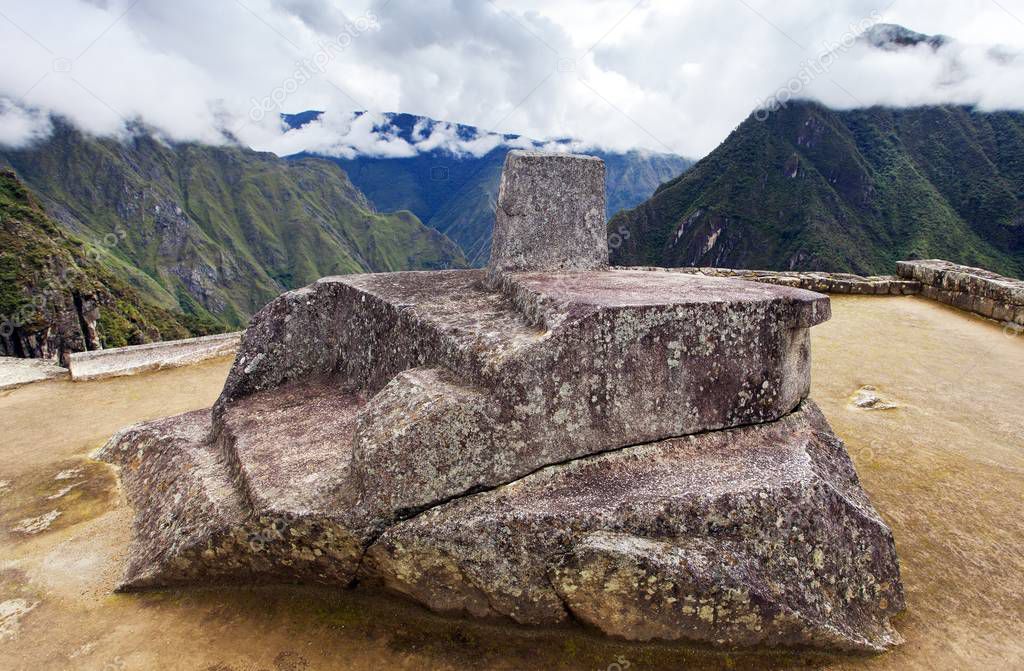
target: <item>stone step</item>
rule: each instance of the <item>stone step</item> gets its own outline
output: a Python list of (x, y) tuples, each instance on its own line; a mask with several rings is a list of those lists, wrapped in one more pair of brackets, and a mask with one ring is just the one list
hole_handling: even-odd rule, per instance
[[(316, 582), (345, 587), (353, 578), (363, 551), (363, 538), (345, 523), (352, 510), (343, 504), (348, 489), (343, 484), (350, 452), (336, 460), (333, 441), (325, 450), (295, 450), (300, 430), (313, 440), (329, 439), (329, 433), (345, 422), (317, 422), (333, 417), (340, 407), (351, 423), (353, 399), (326, 393), (311, 404), (324, 413), (313, 417), (275, 399), (263, 406), (259, 397), (230, 415), (237, 455), (227, 458), (224, 451), (225, 438), (212, 440), (210, 410), (197, 411), (131, 427), (113, 437), (95, 456), (118, 466), (128, 502), (136, 511), (132, 552), (119, 590), (194, 584)], [(273, 418), (275, 423), (259, 427), (260, 418)], [(244, 477), (239, 475), (239, 463), (247, 467)], [(340, 444), (351, 445), (351, 432)]]
[(325, 278), (303, 289), (283, 294), (254, 317), (245, 334), (243, 346), (216, 407), (216, 413), (237, 398), (301, 380), (334, 375), (350, 390), (375, 393), (402, 370), (441, 363), (469, 377), (543, 338), (544, 332), (530, 325), (506, 297), (483, 289), (484, 271), (405, 272)]
[(245, 580), (252, 577), (255, 569), (245, 528), (249, 514), (244, 502), (232, 483), (229, 470), (220, 453), (209, 441), (211, 422), (209, 410), (202, 410), (129, 427), (116, 434), (93, 456), (120, 467), (122, 484), (128, 503), (136, 510), (132, 551), (119, 589), (124, 590), (208, 581), (212, 579)]
[(516, 462), (514, 447), (507, 455), (494, 448), (510, 437), (500, 420), (500, 407), (496, 399), (485, 390), (462, 385), (443, 369), (417, 368), (402, 372), (372, 399), (359, 419), (352, 468), (360, 493), (358, 506), (373, 526), (380, 528), (403, 516), (482, 487), (493, 487), (517, 478), (522, 467)]
[(346, 393), (331, 378), (289, 385), (243, 398), (228, 407), (217, 426), (216, 441), (230, 467), (237, 486), (254, 514), (260, 516), (330, 516), (348, 513), (355, 501), (350, 472), (351, 456), (357, 416), (367, 401), (360, 394)]

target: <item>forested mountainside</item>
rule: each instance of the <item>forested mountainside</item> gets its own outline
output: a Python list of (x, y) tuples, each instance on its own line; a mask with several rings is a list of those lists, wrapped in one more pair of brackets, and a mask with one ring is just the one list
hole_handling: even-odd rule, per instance
[(622, 245), (612, 251), (612, 262), (625, 265), (705, 266), (891, 273), (898, 259), (942, 258), (1019, 277), (1024, 276), (1024, 114), (1017, 112), (985, 113), (954, 105), (900, 109), (875, 108), (835, 111), (813, 102), (794, 102), (767, 115), (752, 114), (719, 147), (685, 173), (660, 187), (654, 196), (636, 208), (618, 214), (609, 224), (611, 231), (628, 230)]
[(25, 357), (56, 358), (65, 362), (71, 352), (207, 334), (220, 329), (211, 321), (163, 309), (145, 300), (109, 267), (104, 263), (106, 255), (101, 246), (92, 245), (67, 233), (51, 219), (12, 171), (0, 168), (0, 355)]
[(322, 276), (347, 273), (461, 267), (467, 264), (458, 246), (409, 212), (378, 213), (335, 163), (318, 159), (289, 160), (235, 146), (169, 144), (142, 130), (125, 139), (91, 137), (57, 119), (52, 136), (27, 148), (0, 150), (0, 165), (10, 166), (40, 201), (62, 230), (85, 242), (95, 242), (104, 248), (104, 266), (150, 304), (195, 321), (233, 329), (243, 326), (254, 312), (282, 291), (306, 285)]

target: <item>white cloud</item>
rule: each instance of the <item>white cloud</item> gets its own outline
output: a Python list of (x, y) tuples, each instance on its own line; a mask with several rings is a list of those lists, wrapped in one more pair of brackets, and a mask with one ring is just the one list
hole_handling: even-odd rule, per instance
[(357, 113), (341, 113), (329, 111), (297, 128), (282, 127), (274, 131), (251, 137), (260, 148), (282, 155), (296, 154), (303, 151), (326, 156), (349, 158), (360, 155), (390, 158), (408, 157), (427, 152), (444, 151), (456, 155), (483, 156), (500, 145), (524, 149), (537, 149), (543, 147), (550, 151), (581, 151), (586, 147), (580, 142), (540, 143), (524, 137), (505, 136), (501, 134), (480, 132), (471, 137), (461, 137), (457, 125), (446, 122), (429, 123), (423, 118), (414, 125), (409, 140), (403, 138), (390, 115), (375, 112)]
[(272, 151), (280, 155), (294, 154), (304, 151), (323, 155), (350, 158), (360, 154), (397, 158), (413, 156), (418, 152), (412, 145), (392, 132), (380, 132), (375, 128), (386, 125), (383, 115), (376, 113), (360, 114), (328, 111), (318, 119), (297, 129), (288, 129), (284, 126), (258, 135), (250, 132), (250, 137), (260, 149)]
[[(759, 104), (874, 14), (923, 32), (953, 34), (960, 42), (935, 54), (926, 48), (895, 53), (846, 48), (823, 76), (815, 76), (799, 92), (841, 107), (877, 104), (906, 105), (943, 102), (977, 104), (987, 109), (1024, 109), (1024, 58), (1012, 55), (1024, 50), (1024, 0), (897, 0), (886, 9), (889, 0), (794, 1), (608, 0), (497, 0), (493, 3), (456, 0), (355, 0), (342, 6), (323, 0), (156, 1), (150, 0), (64, 0), (30, 3), (0, 0), (0, 95), (18, 103), (0, 110), (0, 142), (23, 143), (45, 132), (45, 118), (32, 110), (52, 110), (93, 133), (122, 133), (126, 120), (141, 119), (171, 139), (220, 142), (223, 128), (251, 146), (283, 153), (306, 150), (345, 155), (356, 151), (398, 156), (433, 147), (478, 153), (500, 140), (488, 135), (466, 142), (449, 126), (436, 126), (414, 143), (373, 131), (373, 115), (356, 118), (352, 110), (408, 112), (536, 138), (575, 136), (585, 145), (617, 149), (636, 147), (700, 156), (712, 149)], [(325, 119), (298, 132), (284, 132), (276, 113), (328, 109)], [(1009, 57), (992, 58), (990, 48), (1004, 44)]]
[(0, 146), (18, 148), (50, 134), (51, 124), (47, 114), (32, 110), (24, 110), (11, 104), (7, 101), (0, 100)]

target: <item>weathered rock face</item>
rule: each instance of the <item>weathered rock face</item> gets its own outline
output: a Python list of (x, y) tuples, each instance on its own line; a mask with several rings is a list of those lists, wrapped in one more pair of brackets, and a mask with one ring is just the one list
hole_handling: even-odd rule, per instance
[[(345, 586), (353, 579), (362, 553), (361, 538), (336, 520), (345, 514), (325, 514), (297, 497), (310, 485), (308, 475), (285, 491), (278, 489), (259, 501), (273, 500), (272, 505), (255, 504), (248, 495), (252, 490), (240, 486), (221, 446), (210, 441), (210, 411), (198, 411), (129, 428), (114, 436), (96, 456), (119, 466), (127, 500), (137, 511), (132, 550), (120, 590), (217, 582), (314, 582)], [(287, 465), (293, 443), (277, 442), (285, 437), (278, 433), (273, 445)], [(248, 431), (255, 428), (252, 421), (239, 420), (243, 440), (257, 441)], [(271, 418), (281, 405), (276, 401), (264, 416), (257, 415), (249, 420)], [(293, 474), (284, 469), (270, 478), (279, 483)], [(292, 465), (302, 457), (291, 459)]]
[(734, 645), (812, 644), (850, 649), (881, 649), (900, 639), (885, 622), (904, 605), (891, 533), (865, 498), (847, 454), (813, 403), (808, 400), (801, 409), (776, 422), (637, 446), (544, 469), (514, 483), (437, 508), (387, 530), (370, 550), (364, 571), (437, 610), (508, 616), (523, 624), (556, 623), (573, 616), (614, 635), (637, 640), (682, 638)]
[[(331, 277), (277, 299), (253, 319), (221, 397), (211, 413), (194, 413), (129, 429), (112, 439), (101, 456), (120, 465), (127, 496), (136, 509), (136, 540), (124, 588), (232, 580), (303, 581), (345, 586), (357, 579), (386, 586), (440, 610), (504, 616), (526, 624), (555, 623), (573, 616), (615, 635), (639, 640), (684, 638), (725, 645), (808, 645), (874, 651), (898, 641), (887, 619), (903, 605), (893, 538), (862, 492), (845, 451), (807, 396), (810, 370), (808, 329), (830, 317), (827, 297), (798, 289), (661, 271), (585, 270), (504, 273), (488, 270)], [(525, 157), (509, 175), (508, 198), (543, 203), (583, 185), (591, 193), (591, 159)], [(588, 207), (554, 209), (552, 228), (588, 226)], [(524, 267), (545, 267), (548, 250), (520, 247)], [(522, 185), (544, 184), (543, 175), (555, 182), (534, 201)]]
[(305, 376), (329, 378), (341, 391), (373, 396), (359, 419), (352, 466), (365, 491), (363, 503), (385, 522), (405, 510), (421, 508), (477, 488), (496, 486), (548, 464), (627, 445), (782, 418), (809, 392), (809, 327), (829, 318), (828, 299), (805, 291), (670, 273), (623, 271), (505, 275), (495, 292), (483, 289), (484, 271), (450, 271), (442, 273), (403, 273), (326, 278), (310, 288), (288, 294), (253, 319), (218, 407), (222, 409), (252, 393)]
[(507, 155), (500, 183), (489, 267), (492, 273), (531, 271), (602, 270), (608, 266), (608, 250), (605, 220), (605, 163), (598, 158), (513, 150)]
[(12, 356), (28, 358), (54, 359), (61, 365), (67, 367), (71, 352), (99, 349), (100, 344), (97, 332), (99, 313), (95, 297), (67, 291), (51, 291), (38, 299), (42, 307), (32, 309), (30, 319), (0, 317), (0, 356)]

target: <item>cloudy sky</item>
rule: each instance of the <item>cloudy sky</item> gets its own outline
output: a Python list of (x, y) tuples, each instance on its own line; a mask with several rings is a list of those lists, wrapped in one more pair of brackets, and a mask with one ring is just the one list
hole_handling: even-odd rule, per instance
[[(22, 144), (47, 133), (49, 112), (60, 113), (91, 133), (116, 134), (138, 118), (173, 140), (223, 141), (225, 130), (252, 147), (285, 153), (311, 147), (329, 151), (343, 134), (350, 149), (381, 154), (409, 151), (352, 122), (351, 110), (401, 111), (471, 124), (487, 130), (540, 138), (573, 136), (587, 144), (617, 149), (638, 147), (699, 157), (710, 151), (755, 108), (774, 97), (810, 97), (838, 107), (958, 102), (990, 109), (1024, 109), (1024, 0), (842, 0), (828, 3), (817, 0), (465, 0), (51, 0), (46, 2), (0, 1), (0, 144)], [(899, 23), (920, 32), (955, 35), (957, 43), (934, 51), (927, 46), (892, 53), (868, 48), (853, 37), (877, 22)], [(282, 132), (277, 113), (329, 109), (323, 123), (300, 134)]]

